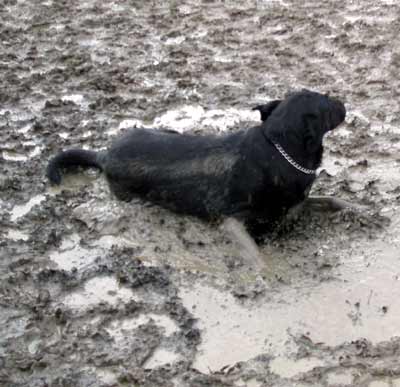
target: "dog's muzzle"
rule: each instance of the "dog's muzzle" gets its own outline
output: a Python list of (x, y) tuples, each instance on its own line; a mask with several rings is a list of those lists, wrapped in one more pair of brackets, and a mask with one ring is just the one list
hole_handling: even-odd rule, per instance
[(335, 129), (338, 126), (345, 120), (346, 113), (346, 109), (343, 103), (336, 99), (332, 99), (332, 97), (330, 102), (331, 104), (330, 114), (331, 116), (331, 130)]

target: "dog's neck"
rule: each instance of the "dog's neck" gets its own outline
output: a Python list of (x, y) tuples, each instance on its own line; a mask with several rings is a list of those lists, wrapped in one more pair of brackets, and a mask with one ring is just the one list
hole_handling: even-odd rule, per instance
[(272, 143), (278, 151), (288, 162), (290, 164), (296, 169), (301, 172), (308, 175), (315, 175), (317, 170), (313, 169), (309, 169), (302, 166), (295, 161), (282, 147), (279, 143), (271, 141)]
[(292, 144), (287, 144), (284, 138), (274, 138), (263, 131), (264, 136), (268, 142), (272, 144), (275, 148), (281, 155), (290, 164), (296, 169), (306, 174), (311, 175), (315, 175), (317, 168), (321, 165), (323, 150), (322, 144), (316, 151), (309, 155), (303, 148), (299, 143), (297, 147)]

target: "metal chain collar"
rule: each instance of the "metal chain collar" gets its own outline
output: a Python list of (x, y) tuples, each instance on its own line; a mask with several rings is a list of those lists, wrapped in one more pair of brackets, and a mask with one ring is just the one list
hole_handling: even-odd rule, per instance
[(309, 175), (317, 173), (316, 172), (316, 170), (309, 169), (305, 168), (300, 165), (289, 156), (286, 152), (278, 143), (272, 142), (273, 144), (283, 157), (294, 167), (298, 170), (304, 173)]

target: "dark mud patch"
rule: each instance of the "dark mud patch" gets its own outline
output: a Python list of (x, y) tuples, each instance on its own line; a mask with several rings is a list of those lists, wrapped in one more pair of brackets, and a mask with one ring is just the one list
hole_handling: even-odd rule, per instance
[[(0, 103), (0, 384), (7, 386), (295, 386), (400, 386), (399, 353), (399, 315), (400, 179), (400, 125), (398, 68), (400, 52), (397, 42), (400, 8), (394, 1), (324, 2), (265, 1), (229, 2), (152, 2), (36, 1), (11, 0), (0, 4), (0, 71), (2, 82)], [(336, 95), (345, 101), (348, 112), (345, 125), (328, 136), (323, 166), (313, 192), (319, 195), (335, 195), (369, 208), (364, 212), (345, 211), (337, 214), (303, 213), (298, 220), (285, 223), (264, 238), (261, 247), (265, 267), (258, 269), (245, 263), (234, 245), (219, 228), (189, 217), (180, 217), (144, 202), (120, 203), (113, 200), (102, 177), (92, 170), (69, 175), (59, 189), (49, 187), (43, 176), (48, 158), (59, 150), (71, 146), (99, 149), (108, 145), (115, 134), (134, 126), (168, 127), (180, 131), (218, 133), (250, 126), (259, 119), (251, 107), (302, 86)]]

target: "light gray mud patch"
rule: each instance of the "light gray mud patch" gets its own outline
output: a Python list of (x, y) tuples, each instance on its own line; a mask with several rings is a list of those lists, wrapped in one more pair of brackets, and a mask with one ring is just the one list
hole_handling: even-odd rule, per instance
[[(398, 16), (400, 5), (394, 1), (325, 2), (304, 1), (172, 2), (19, 1), (7, 0), (0, 3), (0, 141), (0, 385), (11, 386), (266, 386), (330, 386), (394, 387), (400, 385), (399, 247), (400, 243), (400, 141)], [(250, 266), (218, 226), (174, 214), (138, 200), (128, 204), (114, 201), (101, 175), (94, 171), (70, 173), (59, 188), (49, 187), (44, 177), (46, 163), (58, 150), (70, 147), (104, 149), (116, 134), (131, 127), (167, 127), (180, 131), (221, 133), (248, 127), (259, 119), (251, 107), (303, 87), (337, 95), (346, 102), (348, 113), (344, 126), (326, 137), (324, 161), (312, 193), (337, 196), (369, 207), (367, 213), (306, 214), (266, 235), (260, 247), (264, 267)]]

